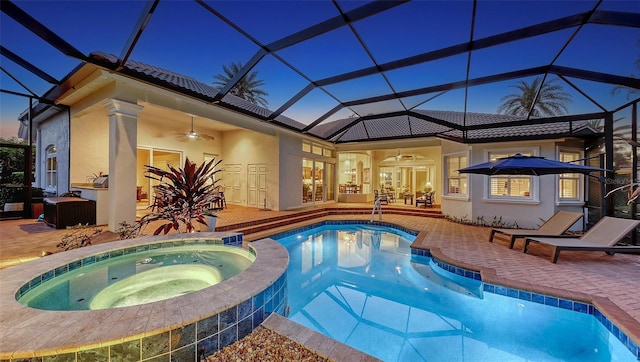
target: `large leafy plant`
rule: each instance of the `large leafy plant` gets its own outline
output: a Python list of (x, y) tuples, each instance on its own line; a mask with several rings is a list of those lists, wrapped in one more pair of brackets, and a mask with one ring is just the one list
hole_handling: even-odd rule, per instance
[(207, 225), (205, 217), (212, 204), (216, 203), (219, 199), (218, 192), (220, 188), (217, 184), (219, 180), (214, 175), (223, 170), (216, 168), (223, 160), (212, 160), (198, 165), (187, 158), (183, 168), (178, 168), (168, 165), (168, 171), (153, 166), (145, 165), (147, 178), (158, 181), (158, 185), (154, 186), (154, 202), (150, 207), (151, 211), (140, 219), (125, 232), (120, 235), (127, 238), (137, 236), (149, 223), (161, 222), (153, 234), (157, 235), (162, 233), (166, 234), (173, 230), (180, 232), (196, 232), (196, 224)]

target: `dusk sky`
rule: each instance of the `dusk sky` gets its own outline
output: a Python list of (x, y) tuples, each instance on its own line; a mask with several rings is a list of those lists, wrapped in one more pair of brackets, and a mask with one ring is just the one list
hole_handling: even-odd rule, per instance
[[(414, 1), (354, 23), (352, 28), (344, 27), (282, 50), (267, 56), (254, 68), (264, 82), (270, 110), (276, 109), (312, 81), (396, 60), (468, 41), (471, 33), (472, 1)], [(204, 83), (212, 84), (214, 75), (222, 72), (222, 66), (234, 62), (246, 63), (263, 46), (339, 14), (332, 1), (212, 1), (206, 2), (249, 35), (253, 41), (193, 1), (161, 1), (129, 59), (193, 77)], [(575, 32), (574, 28), (472, 52), (469, 79), (549, 64), (557, 55), (556, 65), (624, 76), (640, 76), (637, 60), (640, 55), (640, 29), (586, 24), (563, 51), (565, 44)], [(143, 1), (97, 1), (13, 1), (17, 5), (86, 55), (95, 50), (119, 56), (147, 2)], [(422, 64), (387, 72), (386, 76), (392, 88), (380, 74), (328, 86), (324, 90), (316, 89), (283, 114), (307, 125), (339, 103), (335, 100), (346, 101), (465, 80), (468, 54), (464, 53)], [(593, 0), (551, 1), (480, 1), (477, 7), (473, 38), (477, 39), (591, 10), (597, 2)], [(58, 79), (62, 78), (81, 62), (64, 55), (2, 13), (0, 20), (1, 45)], [(514, 92), (512, 87), (518, 80), (532, 81), (533, 77), (468, 88), (466, 111), (496, 113), (502, 96)], [(52, 86), (2, 56), (0, 61), (3, 69), (0, 78), (1, 89), (17, 92), (42, 94)], [(465, 89), (456, 89), (434, 98), (435, 94), (427, 94), (403, 100), (405, 106), (423, 109), (464, 111), (465, 107)], [(15, 136), (18, 114), (28, 107), (28, 99), (0, 92), (0, 137)], [(629, 102), (626, 93), (612, 94), (612, 85), (577, 79), (569, 80), (608, 110)], [(339, 112), (329, 120), (350, 116), (354, 111), (361, 115), (398, 110), (402, 107), (397, 100)], [(562, 80), (557, 79), (574, 98), (568, 109), (572, 113), (598, 112), (599, 108)], [(597, 10), (640, 12), (640, 0), (612, 1), (605, 0)], [(345, 13), (367, 3), (358, 1), (336, 1)], [(355, 34), (363, 41), (369, 53), (363, 48)], [(16, 77), (28, 90), (15, 81)]]

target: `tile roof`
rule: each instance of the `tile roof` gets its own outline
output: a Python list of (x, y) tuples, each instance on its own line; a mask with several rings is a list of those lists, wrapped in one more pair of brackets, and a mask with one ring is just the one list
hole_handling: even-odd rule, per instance
[[(592, 134), (598, 131), (588, 127), (588, 121), (581, 121), (520, 125), (468, 130), (464, 132), (458, 127), (485, 125), (490, 125), (495, 123), (525, 121), (525, 117), (500, 114), (478, 113), (466, 112), (431, 110), (413, 110), (410, 115), (383, 116), (373, 119), (346, 118), (319, 124), (309, 130), (308, 134), (335, 143), (423, 137), (440, 137), (463, 142), (477, 142), (525, 138), (538, 139), (576, 135), (576, 130), (580, 129)], [(196, 97), (206, 102), (214, 102), (218, 92), (217, 88), (190, 77), (157, 67), (134, 61), (129, 59), (121, 71), (127, 75), (165, 87)], [(307, 125), (280, 114), (274, 119), (268, 119), (273, 111), (227, 93), (217, 104), (224, 107), (248, 113), (263, 121), (267, 121), (289, 129), (302, 131)], [(112, 69), (117, 66), (117, 56), (94, 51), (90, 56), (99, 64)]]

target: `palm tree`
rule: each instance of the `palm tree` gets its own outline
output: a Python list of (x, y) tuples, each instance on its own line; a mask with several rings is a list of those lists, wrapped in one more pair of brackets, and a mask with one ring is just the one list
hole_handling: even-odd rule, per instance
[[(257, 71), (252, 71), (244, 77), (231, 89), (230, 93), (246, 100), (254, 104), (266, 107), (268, 103), (264, 97), (268, 95), (268, 93), (259, 88), (264, 85), (264, 81), (257, 79), (258, 73)], [(233, 79), (235, 75), (241, 71), (243, 67), (242, 63), (238, 62), (233, 62), (229, 65), (223, 65), (223, 70), (224, 74), (218, 74), (214, 76), (214, 85), (221, 89)]]
[[(519, 90), (519, 92), (507, 95), (501, 98), (502, 104), (498, 107), (498, 112), (511, 115), (527, 116), (535, 99), (536, 101), (532, 111), (531, 116), (535, 117), (556, 116), (562, 115), (568, 113), (567, 103), (571, 102), (571, 95), (563, 91), (561, 86), (553, 83), (557, 80), (553, 79), (544, 83), (541, 88), (542, 78), (537, 76), (530, 84), (523, 80), (519, 81), (517, 85), (510, 86)], [(536, 94), (540, 88), (538, 96), (536, 100)]]
[[(639, 89), (632, 88), (624, 86), (617, 86), (613, 88), (611, 92), (614, 96), (619, 93), (626, 93), (626, 96), (627, 100), (631, 99), (631, 98), (640, 93)], [(640, 69), (640, 56), (639, 54), (634, 63), (635, 63), (636, 68)], [(640, 48), (640, 38), (636, 43), (636, 47)], [(631, 74), (632, 79), (633, 78), (637, 78), (639, 77), (635, 74)]]
[[(613, 126), (614, 124), (613, 132), (613, 136), (619, 140), (624, 141), (628, 143), (635, 141), (631, 141), (631, 131), (632, 127), (631, 124), (622, 124), (617, 122), (625, 120), (625, 117), (613, 119)], [(601, 119), (597, 119), (593, 120), (589, 120), (587, 123), (593, 128), (600, 132), (604, 132), (604, 126)]]

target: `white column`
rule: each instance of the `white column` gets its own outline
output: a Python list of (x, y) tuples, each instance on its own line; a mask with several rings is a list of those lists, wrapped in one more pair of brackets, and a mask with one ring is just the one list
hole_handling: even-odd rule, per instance
[(137, 126), (138, 114), (144, 107), (135, 104), (115, 99), (111, 99), (103, 103), (109, 117), (109, 165), (108, 218), (108, 230), (115, 232), (119, 223), (125, 221), (132, 225), (136, 219), (136, 197), (137, 137)]

